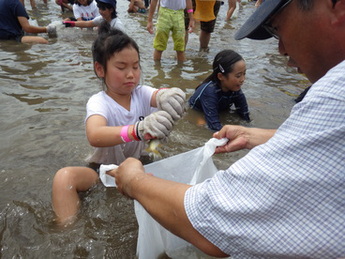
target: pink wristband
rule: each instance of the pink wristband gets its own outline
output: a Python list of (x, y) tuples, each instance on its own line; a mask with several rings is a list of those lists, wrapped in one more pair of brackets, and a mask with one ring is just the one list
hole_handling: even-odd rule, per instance
[(126, 143), (126, 142), (130, 142), (132, 141), (128, 136), (128, 131), (129, 125), (125, 125), (127, 126), (123, 126), (121, 130), (120, 134), (122, 141)]
[(193, 13), (193, 9), (187, 9), (187, 13)]

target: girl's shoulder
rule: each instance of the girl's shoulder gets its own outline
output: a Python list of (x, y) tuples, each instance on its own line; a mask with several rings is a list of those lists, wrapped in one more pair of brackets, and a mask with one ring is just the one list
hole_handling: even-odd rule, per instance
[(89, 98), (89, 102), (103, 102), (109, 99), (110, 98), (111, 100), (111, 97), (108, 96), (105, 92), (106, 91), (101, 91), (99, 92), (94, 94)]
[(158, 90), (150, 86), (144, 85), (139, 85), (133, 90), (133, 94), (138, 95), (147, 94), (151, 94), (155, 91)]
[(218, 88), (219, 90), (220, 88), (217, 84), (217, 83), (213, 81), (203, 82), (200, 86), (199, 85), (197, 89), (198, 91), (209, 92), (216, 92)]

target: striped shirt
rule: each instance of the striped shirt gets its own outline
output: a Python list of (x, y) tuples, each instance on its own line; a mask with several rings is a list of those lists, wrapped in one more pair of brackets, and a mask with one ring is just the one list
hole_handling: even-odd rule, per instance
[(220, 171), (212, 178), (190, 188), (185, 195), (185, 208), (189, 219), (195, 229), (224, 252), (231, 255), (231, 259), (244, 258), (338, 258), (345, 257), (345, 61), (343, 61), (312, 86), (304, 99), (293, 107), (290, 117), (285, 121), (269, 141), (252, 149), (248, 154), (224, 171)]

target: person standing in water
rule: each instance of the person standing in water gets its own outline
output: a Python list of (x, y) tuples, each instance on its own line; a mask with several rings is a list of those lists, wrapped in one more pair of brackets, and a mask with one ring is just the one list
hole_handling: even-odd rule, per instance
[[(189, 18), (189, 32), (193, 31), (194, 23), (192, 1), (190, 0), (160, 0), (158, 14), (156, 29), (153, 45), (154, 49), (153, 59), (156, 61), (160, 61), (163, 53), (166, 49), (169, 37), (171, 31), (174, 44), (174, 50), (176, 51), (177, 59), (179, 63), (185, 61), (185, 26), (184, 11), (186, 8)], [(158, 0), (151, 0), (148, 17), (147, 29), (150, 34), (154, 34), (153, 25), (153, 16), (156, 10), (157, 6)]]

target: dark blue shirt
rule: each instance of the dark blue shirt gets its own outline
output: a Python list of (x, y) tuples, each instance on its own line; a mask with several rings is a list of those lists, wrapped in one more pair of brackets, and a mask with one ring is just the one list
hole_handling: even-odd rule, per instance
[(189, 104), (192, 108), (196, 110), (201, 111), (205, 114), (205, 118), (207, 122), (208, 127), (212, 130), (219, 131), (222, 127), (219, 117), (219, 112), (227, 110), (234, 104), (237, 112), (242, 118), (248, 121), (250, 120), (247, 102), (245, 96), (241, 90), (234, 92), (231, 91), (227, 92), (223, 92), (216, 82), (210, 81), (199, 86), (189, 100)]
[(18, 17), (25, 17), (29, 20), (29, 17), (24, 7), (19, 1), (20, 0), (0, 0), (0, 39), (5, 39), (13, 40), (18, 38), (19, 37), (24, 35), (24, 33), (20, 24), (18, 20)]

